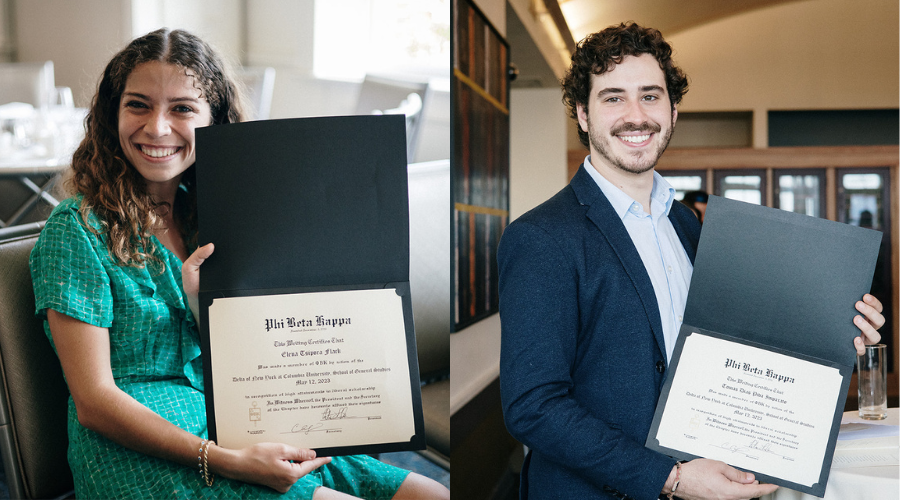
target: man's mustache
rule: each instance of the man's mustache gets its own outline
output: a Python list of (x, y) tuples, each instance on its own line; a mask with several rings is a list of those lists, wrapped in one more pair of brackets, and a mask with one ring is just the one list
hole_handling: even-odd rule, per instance
[(611, 130), (610, 134), (614, 136), (626, 132), (643, 132), (658, 133), (661, 129), (660, 125), (654, 122), (644, 122), (638, 125), (634, 123), (626, 123)]

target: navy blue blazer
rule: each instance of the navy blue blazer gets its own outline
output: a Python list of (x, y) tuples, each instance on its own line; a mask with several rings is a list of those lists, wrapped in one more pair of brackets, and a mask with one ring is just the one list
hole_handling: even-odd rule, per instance
[[(511, 435), (530, 448), (522, 471), (521, 496), (533, 499), (582, 499), (631, 497), (640, 500), (657, 499), (676, 460), (644, 447), (667, 368), (662, 327), (652, 283), (621, 219), (582, 165), (568, 186), (547, 201), (511, 223), (504, 232), (498, 250), (500, 307), (502, 338), (500, 383), (505, 422)], [(669, 217), (692, 263), (695, 257), (701, 224), (688, 207), (674, 202)]]

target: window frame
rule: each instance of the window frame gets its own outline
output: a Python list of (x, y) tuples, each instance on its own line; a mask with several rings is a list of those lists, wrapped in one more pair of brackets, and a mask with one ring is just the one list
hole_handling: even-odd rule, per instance
[(750, 168), (742, 169), (714, 169), (713, 174), (714, 179), (713, 194), (717, 196), (723, 196), (722, 183), (725, 177), (732, 176), (756, 176), (760, 177), (760, 187), (761, 199), (760, 206), (769, 206), (768, 201), (767, 183), (768, 182), (766, 169), (756, 168)]
[(827, 173), (825, 168), (808, 168), (802, 169), (780, 168), (772, 168), (773, 175), (772, 182), (773, 186), (772, 203), (773, 208), (783, 209), (777, 204), (780, 204), (780, 185), (779, 178), (784, 175), (795, 176), (807, 176), (814, 175), (819, 178), (819, 183), (820, 211), (819, 218), (827, 219), (828, 207), (829, 201), (827, 197), (828, 190), (827, 183)]

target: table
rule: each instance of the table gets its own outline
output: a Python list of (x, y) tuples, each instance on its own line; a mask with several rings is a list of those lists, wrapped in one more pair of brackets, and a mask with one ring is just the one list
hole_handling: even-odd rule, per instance
[[(68, 162), (63, 162), (56, 159), (33, 159), (14, 163), (0, 160), (0, 179), (7, 178), (16, 180), (33, 193), (6, 221), (0, 220), (0, 228), (15, 225), (30, 211), (39, 200), (43, 200), (54, 207), (60, 203), (50, 193), (58, 178), (60, 173), (69, 166)], [(28, 175), (51, 175), (51, 177), (39, 185), (30, 179)]]
[[(69, 165), (73, 152), (85, 134), (83, 125), (88, 109), (63, 106), (52, 107), (46, 110), (24, 109), (22, 103), (12, 103), (2, 106), (5, 114), (0, 112), (0, 179), (15, 180), (33, 193), (6, 221), (0, 219), (0, 228), (17, 224), (41, 199), (53, 207), (60, 203), (50, 193), (60, 175)], [(49, 175), (49, 179), (38, 185), (28, 176)]]
[[(881, 437), (864, 440), (838, 440), (824, 500), (897, 500), (900, 496), (900, 468), (897, 464), (865, 467), (841, 468), (837, 463), (840, 458), (877, 450), (893, 450), (894, 457), (900, 454), (900, 439), (897, 435), (889, 437)], [(897, 426), (900, 422), (900, 408), (889, 408), (887, 419), (880, 421), (864, 420), (858, 417), (858, 411), (845, 412), (842, 419), (842, 432), (850, 427), (845, 424), (879, 424)], [(761, 500), (814, 500), (818, 498), (782, 487), (773, 494), (764, 496)]]

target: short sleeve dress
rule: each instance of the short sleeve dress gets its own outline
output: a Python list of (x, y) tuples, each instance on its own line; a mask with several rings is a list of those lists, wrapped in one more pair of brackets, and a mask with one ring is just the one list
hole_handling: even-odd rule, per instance
[[(149, 265), (139, 268), (118, 265), (108, 253), (105, 235), (87, 229), (78, 210), (81, 198), (77, 196), (59, 204), (50, 216), (32, 253), (30, 263), (35, 292), (37, 314), (44, 319), (45, 332), (53, 343), (45, 311), (51, 309), (92, 325), (109, 329), (110, 361), (115, 382), (120, 389), (173, 424), (195, 435), (206, 438), (207, 432), (199, 335), (182, 288), (180, 259), (155, 240), (166, 269)], [(70, 397), (68, 410), (69, 462), (73, 473), (76, 498), (166, 498), (272, 498), (311, 499), (316, 488), (321, 485), (363, 498), (387, 499), (392, 497), (409, 472), (364, 456), (335, 457), (332, 462), (303, 477), (284, 495), (268, 488), (217, 477), (212, 487), (208, 488), (196, 469), (138, 453), (109, 440), (79, 424), (74, 403)], [(97, 217), (91, 214), (89, 222), (98, 232), (102, 227)]]

